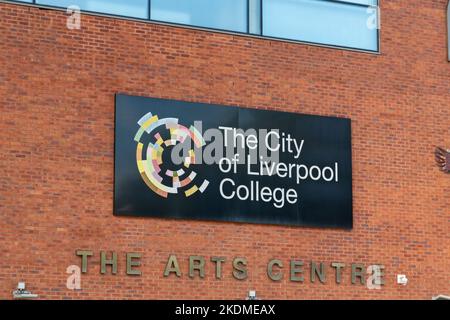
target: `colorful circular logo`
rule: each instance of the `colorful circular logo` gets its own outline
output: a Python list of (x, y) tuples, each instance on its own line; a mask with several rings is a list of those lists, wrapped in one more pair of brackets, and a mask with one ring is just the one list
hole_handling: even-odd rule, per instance
[[(176, 170), (170, 169), (162, 170), (163, 165), (174, 165), (173, 163), (169, 164), (163, 164), (163, 154), (168, 149), (180, 143), (184, 143), (187, 138), (191, 139), (197, 148), (201, 148), (206, 144), (200, 132), (194, 126), (186, 127), (178, 123), (178, 118), (169, 118), (159, 119), (157, 115), (153, 115), (150, 111), (138, 121), (139, 129), (134, 138), (137, 143), (136, 154), (137, 168), (143, 180), (149, 188), (161, 197), (167, 198), (169, 194), (175, 194), (184, 193), (185, 197), (190, 197), (198, 191), (202, 194), (207, 188), (209, 181), (205, 180), (199, 185), (194, 183), (197, 173), (193, 171), (191, 165), (195, 164), (195, 154), (193, 149), (189, 150), (188, 155), (183, 160), (181, 167)], [(150, 141), (145, 137), (144, 133), (149, 134)], [(162, 128), (167, 132), (161, 132)], [(164, 157), (167, 161), (170, 157)], [(166, 137), (165, 141), (162, 137)]]

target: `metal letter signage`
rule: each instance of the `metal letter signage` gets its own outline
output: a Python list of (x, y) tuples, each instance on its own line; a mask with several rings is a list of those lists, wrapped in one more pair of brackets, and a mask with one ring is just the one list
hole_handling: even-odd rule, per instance
[(233, 107), (132, 96), (116, 94), (114, 215), (123, 216), (136, 216), (193, 219), (304, 226), (352, 228), (351, 124), (349, 119)]

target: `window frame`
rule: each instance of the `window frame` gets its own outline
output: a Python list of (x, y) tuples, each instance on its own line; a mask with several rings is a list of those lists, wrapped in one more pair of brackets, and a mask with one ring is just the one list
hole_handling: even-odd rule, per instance
[[(121, 15), (94, 11), (81, 10), (82, 14), (105, 17), (116, 18), (140, 22), (150, 23), (160, 25), (178, 27), (188, 29), (212, 32), (223, 34), (228, 34), (238, 36), (249, 37), (259, 39), (263, 39), (271, 41), (277, 41), (297, 44), (301, 44), (332, 49), (342, 50), (379, 55), (381, 52), (381, 39), (380, 28), (377, 26), (377, 50), (371, 50), (337, 45), (333, 45), (317, 42), (313, 42), (270, 36), (266, 36), (262, 35), (263, 31), (263, 0), (259, 0), (261, 9), (259, 13), (260, 14), (261, 34), (250, 33), (250, 20), (249, 0), (246, 0), (247, 4), (247, 32), (243, 32), (214, 28), (198, 26), (173, 22), (155, 20), (151, 20), (151, 0), (148, 0), (148, 19)], [(36, 0), (32, 0), (32, 2), (23, 2), (19, 0), (0, 0), (0, 3), (5, 3), (49, 9), (66, 12), (67, 8), (50, 5), (40, 4), (36, 3)], [(380, 25), (380, 4), (381, 0), (373, 0), (377, 3), (375, 6), (351, 2), (353, 0), (316, 0), (330, 2), (352, 4), (352, 5), (368, 7), (377, 7), (378, 25)], [(449, 60), (450, 58), (450, 51), (449, 53)]]
[(358, 48), (339, 45), (326, 44), (319, 42), (291, 39), (279, 37), (271, 36), (264, 35), (263, 12), (264, 8), (263, 4), (264, 0), (260, 0), (261, 2), (261, 9), (260, 13), (261, 25), (261, 32), (260, 36), (264, 38), (273, 39), (281, 41), (286, 41), (316, 46), (320, 46), (330, 48), (338, 48), (343, 50), (364, 52), (371, 53), (380, 53), (380, 45), (381, 41), (380, 36), (380, 9), (380, 0), (371, 0), (376, 2), (376, 5), (369, 5), (358, 3), (353, 2), (350, 0), (315, 0), (318, 1), (336, 3), (358, 6), (367, 8), (372, 7), (377, 7), (377, 23), (378, 25), (376, 29), (377, 33), (376, 37), (377, 39), (377, 50), (364, 49)]
[[(217, 30), (226, 33), (234, 33), (241, 34), (245, 35), (250, 34), (250, 25), (249, 21), (250, 17), (250, 3), (249, 5), (250, 0), (242, 0), (246, 2), (246, 32), (243, 32), (226, 29), (207, 27), (199, 26), (195, 25), (187, 24), (172, 22), (161, 20), (151, 19), (151, 1), (153, 0), (148, 0), (149, 6), (148, 4), (149, 10), (149, 19), (145, 19), (150, 22), (154, 22), (162, 24), (166, 24), (179, 26), (186, 27), (190, 27), (209, 30)], [(223, 0), (226, 1), (228, 0)]]

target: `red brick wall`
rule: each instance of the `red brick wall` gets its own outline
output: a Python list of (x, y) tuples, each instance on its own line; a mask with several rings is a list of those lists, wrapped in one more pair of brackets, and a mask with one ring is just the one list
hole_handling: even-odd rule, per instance
[[(309, 298), (428, 299), (437, 294), (450, 294), (450, 176), (441, 173), (435, 165), (433, 153), (435, 145), (450, 147), (450, 64), (446, 59), (446, 0), (398, 0), (382, 2), (381, 55), (361, 53), (108, 18), (82, 15), (82, 30), (67, 30), (64, 12), (0, 3), (0, 286), (0, 298), (9, 298), (19, 279), (26, 281), (28, 288), (42, 298), (243, 298), (251, 288), (262, 298), (298, 299)], [(112, 216), (113, 190), (114, 96), (115, 92), (173, 99), (347, 117), (352, 118), (354, 228), (350, 231), (245, 224), (117, 217)], [(349, 267), (344, 272), (342, 285), (336, 285), (329, 267), (327, 284), (289, 282), (288, 261), (294, 258), (304, 261), (380, 263), (386, 266), (386, 285), (380, 290), (368, 290), (364, 285), (351, 285)], [(188, 255), (225, 256), (224, 279), (215, 280), (213, 263), (207, 263), (205, 279), (188, 279)], [(81, 261), (75, 254), (76, 249), (93, 249), (88, 272), (81, 277), (82, 291), (73, 292), (66, 288), (66, 268)], [(118, 275), (99, 275), (100, 250), (117, 251), (119, 255)], [(125, 252), (142, 252), (142, 277), (125, 276)], [(266, 277), (266, 264), (270, 258), (282, 259), (286, 266), (283, 280), (275, 283)], [(182, 279), (162, 277), (165, 264), (170, 253), (177, 254), (183, 273)], [(245, 281), (233, 280), (231, 260), (236, 256), (247, 257), (249, 276)], [(396, 274), (407, 274), (408, 286), (396, 285)]]

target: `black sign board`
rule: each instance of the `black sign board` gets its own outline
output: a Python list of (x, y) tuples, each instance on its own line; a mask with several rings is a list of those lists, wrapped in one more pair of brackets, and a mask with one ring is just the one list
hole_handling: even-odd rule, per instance
[(351, 121), (347, 119), (243, 108), (132, 96), (117, 94), (115, 116), (115, 167), (114, 214), (120, 216), (140, 216), (305, 226), (352, 228)]

